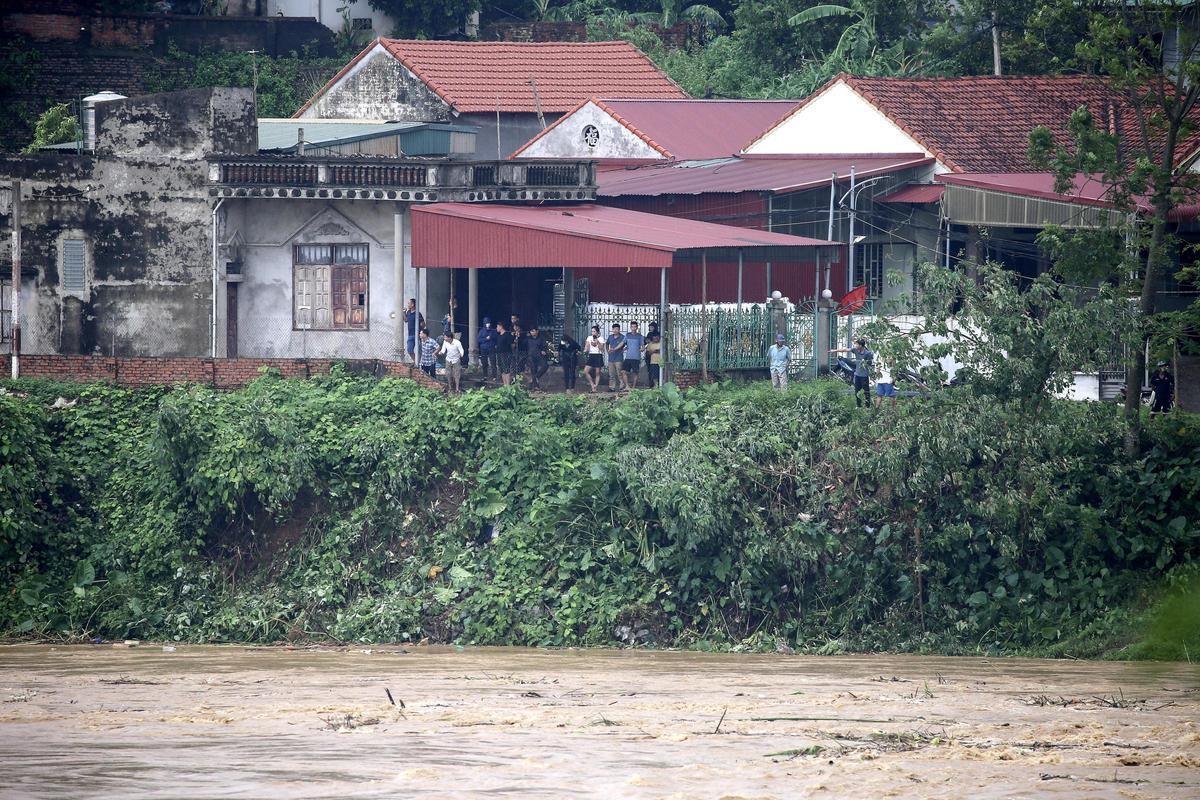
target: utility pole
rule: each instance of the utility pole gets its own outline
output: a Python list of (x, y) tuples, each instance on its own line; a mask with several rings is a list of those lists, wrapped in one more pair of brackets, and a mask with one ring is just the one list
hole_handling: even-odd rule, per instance
[(1000, 40), (1000, 22), (998, 9), (992, 9), (992, 24), (991, 28), (993, 51), (993, 75), (998, 76), (1002, 75)]
[(20, 375), (19, 363), (20, 343), (20, 322), (21, 246), (21, 180), (13, 180), (11, 192), (12, 242), (12, 292), (10, 329), (11, 333), (11, 377), (16, 380)]
[(532, 77), (527, 81), (531, 85), (537, 116), (540, 124), (543, 130), (547, 127), (540, 103), (540, 98), (537, 87), (536, 80)]

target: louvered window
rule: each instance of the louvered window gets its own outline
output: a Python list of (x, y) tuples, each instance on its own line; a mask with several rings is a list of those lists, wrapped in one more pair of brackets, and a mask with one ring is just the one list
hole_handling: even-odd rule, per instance
[(298, 330), (366, 330), (368, 326), (368, 246), (364, 244), (349, 245), (297, 245), (294, 249), (294, 328)]
[(62, 260), (61, 287), (64, 292), (71, 293), (83, 293), (87, 288), (85, 240), (81, 239), (64, 239), (62, 245)]

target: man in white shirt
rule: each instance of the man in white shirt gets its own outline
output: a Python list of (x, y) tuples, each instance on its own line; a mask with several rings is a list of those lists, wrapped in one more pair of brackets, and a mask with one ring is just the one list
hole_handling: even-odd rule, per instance
[(447, 389), (457, 394), (461, 393), (462, 362), (464, 355), (464, 350), (460, 342), (456, 340), (451, 332), (446, 332), (444, 336), (444, 340), (438, 351), (438, 355), (444, 358), (446, 365)]

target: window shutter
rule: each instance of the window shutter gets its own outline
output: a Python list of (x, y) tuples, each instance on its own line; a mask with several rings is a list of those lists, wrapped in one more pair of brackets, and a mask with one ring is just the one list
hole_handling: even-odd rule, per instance
[(79, 293), (85, 291), (87, 286), (86, 277), (86, 253), (84, 240), (80, 239), (63, 239), (62, 260), (61, 287), (64, 292)]

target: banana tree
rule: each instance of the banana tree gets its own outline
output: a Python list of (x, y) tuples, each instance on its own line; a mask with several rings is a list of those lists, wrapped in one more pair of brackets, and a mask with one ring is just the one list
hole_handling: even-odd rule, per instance
[(841, 57), (853, 62), (862, 63), (870, 57), (878, 43), (878, 36), (876, 25), (878, 15), (875, 0), (850, 0), (849, 5), (824, 4), (813, 6), (797, 13), (788, 19), (789, 24), (799, 27), (811, 26), (822, 20), (837, 17), (847, 17), (851, 21), (843, 31), (838, 43), (831, 56)]
[(697, 3), (684, 6), (683, 0), (661, 0), (660, 6), (661, 12), (644, 12), (633, 15), (642, 24), (656, 24), (665, 29), (672, 27), (681, 21), (687, 21), (699, 23), (711, 29), (718, 30), (724, 28), (726, 23), (721, 14), (714, 8), (705, 4)]

